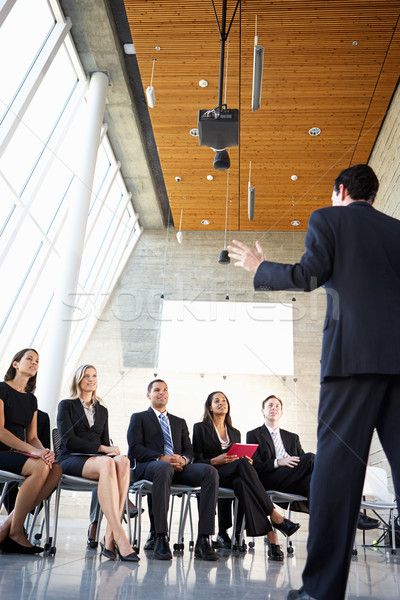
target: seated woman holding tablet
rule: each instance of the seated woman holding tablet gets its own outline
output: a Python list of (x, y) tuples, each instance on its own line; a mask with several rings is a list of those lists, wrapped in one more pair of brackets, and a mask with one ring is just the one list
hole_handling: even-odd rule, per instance
[[(211, 464), (217, 468), (219, 473), (220, 486), (233, 489), (245, 516), (245, 524), (247, 535), (256, 537), (266, 535), (269, 543), (269, 557), (273, 560), (282, 561), (283, 557), (276, 535), (271, 526), (270, 518), (274, 527), (288, 537), (299, 529), (300, 525), (285, 519), (274, 507), (259, 479), (257, 473), (252, 465), (252, 460), (250, 456), (240, 457), (236, 454), (229, 454), (229, 450), (234, 443), (240, 443), (240, 432), (232, 426), (229, 401), (222, 392), (217, 391), (210, 394), (205, 403), (203, 421), (194, 425), (193, 434), (193, 445), (195, 461)], [(227, 540), (226, 526), (221, 528), (221, 521), (226, 523), (226, 515), (219, 513), (219, 537)]]

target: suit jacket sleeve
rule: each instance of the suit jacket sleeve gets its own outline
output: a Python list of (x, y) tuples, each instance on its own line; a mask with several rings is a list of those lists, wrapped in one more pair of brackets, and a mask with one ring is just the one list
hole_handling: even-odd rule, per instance
[(170, 425), (171, 429), (172, 437), (174, 448), (174, 453), (184, 456), (191, 462), (193, 458), (193, 447), (190, 439), (189, 432), (187, 425), (185, 420), (174, 416), (174, 415), (169, 414)]
[(306, 250), (299, 263), (292, 265), (265, 261), (261, 263), (254, 277), (254, 290), (284, 290), (288, 289), (295, 290), (311, 291), (322, 285), (328, 281), (332, 273), (334, 254), (334, 235), (331, 228), (325, 219), (324, 212), (317, 210), (311, 214), (305, 241)]
[(78, 404), (80, 401), (68, 399), (61, 401), (58, 407), (57, 424), (62, 441), (63, 446), (70, 452), (76, 452), (94, 454), (98, 452), (99, 444), (99, 434), (102, 440), (108, 440), (107, 410), (103, 407), (96, 407), (101, 409), (96, 411), (96, 417), (95, 424), (98, 435), (96, 435), (97, 441), (93, 440), (83, 408)]
[[(127, 434), (127, 438), (129, 449), (128, 455), (131, 460), (135, 459), (139, 462), (148, 462), (156, 460), (164, 453), (164, 440), (161, 428), (152, 410), (151, 408), (148, 411), (132, 414)], [(168, 413), (169, 420), (175, 454), (179, 454), (184, 456), (191, 461), (193, 456), (193, 451), (186, 422), (180, 418)]]
[(246, 437), (246, 442), (249, 443), (258, 444), (259, 446), (253, 457), (253, 465), (257, 472), (261, 475), (275, 470), (274, 461), (276, 457), (275, 453), (266, 442), (261, 433), (261, 428), (247, 432)]
[[(164, 452), (164, 447), (161, 429), (156, 422), (154, 425), (146, 419), (146, 413), (134, 413), (131, 417), (127, 434), (127, 438), (129, 450), (128, 455), (131, 460), (135, 459), (140, 462), (147, 462), (157, 460)], [(147, 441), (148, 436), (152, 441), (151, 446)]]
[[(206, 422), (195, 423), (193, 430), (193, 439), (194, 461), (202, 463), (211, 464), (211, 459), (225, 452), (230, 448), (223, 451), (217, 435), (213, 427)], [(239, 443), (241, 438), (239, 430), (228, 428), (228, 433), (231, 443), (229, 447), (235, 442)]]

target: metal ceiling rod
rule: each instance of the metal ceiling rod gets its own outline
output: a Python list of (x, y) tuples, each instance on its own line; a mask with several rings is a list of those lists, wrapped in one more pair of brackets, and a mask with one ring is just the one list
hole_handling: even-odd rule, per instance
[(214, 0), (211, 0), (217, 24), (219, 31), (221, 44), (220, 61), (219, 85), (218, 102), (218, 108), (222, 108), (223, 84), (224, 64), (225, 48), (225, 44), (228, 38), (236, 13), (238, 7), (241, 1), (242, 0), (237, 0), (236, 6), (233, 14), (227, 32), (226, 29), (226, 20), (227, 4), (227, 0), (223, 0), (222, 10), (221, 25), (220, 25), (216, 11)]

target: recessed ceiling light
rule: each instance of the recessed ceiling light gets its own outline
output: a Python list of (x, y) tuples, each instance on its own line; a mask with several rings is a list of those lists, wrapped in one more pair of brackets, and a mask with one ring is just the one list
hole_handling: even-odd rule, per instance
[(210, 223), (210, 221), (206, 219), (202, 219), (204, 220), (201, 220), (201, 224), (204, 225), (209, 225)]
[(358, 41), (353, 41), (352, 45), (355, 46), (359, 45), (358, 44)]
[(295, 226), (295, 227), (300, 225), (300, 221), (298, 220), (293, 220), (292, 222), (291, 220), (291, 225), (294, 226)]
[(176, 182), (179, 182), (183, 179), (179, 176), (176, 176), (175, 179)]
[(162, 50), (161, 49), (161, 47), (159, 46), (155, 46), (155, 50), (158, 51)]
[(310, 127), (309, 134), (311, 136), (317, 136), (321, 134), (321, 129), (318, 127), (312, 127), (311, 129)]
[(199, 136), (199, 132), (198, 128), (192, 128), (190, 131), (190, 135), (194, 137), (198, 137)]
[(214, 177), (213, 175), (207, 175), (207, 180), (211, 181), (215, 178)]
[(199, 86), (204, 88), (208, 86), (208, 81), (204, 79), (201, 79), (199, 82)]
[(294, 175), (291, 176), (291, 180), (296, 181), (298, 178), (298, 176), (294, 174)]

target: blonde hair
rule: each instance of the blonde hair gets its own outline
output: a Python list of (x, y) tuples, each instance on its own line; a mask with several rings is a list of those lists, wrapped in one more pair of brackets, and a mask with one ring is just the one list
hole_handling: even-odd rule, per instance
[[(93, 365), (89, 364), (85, 364), (78, 367), (74, 373), (70, 387), (70, 398), (75, 399), (79, 397), (80, 393), (80, 382), (84, 379), (85, 372), (88, 368), (92, 368), (96, 370), (97, 375), (97, 369)], [(92, 392), (92, 401), (102, 402), (101, 398), (97, 395), (96, 390)]]

